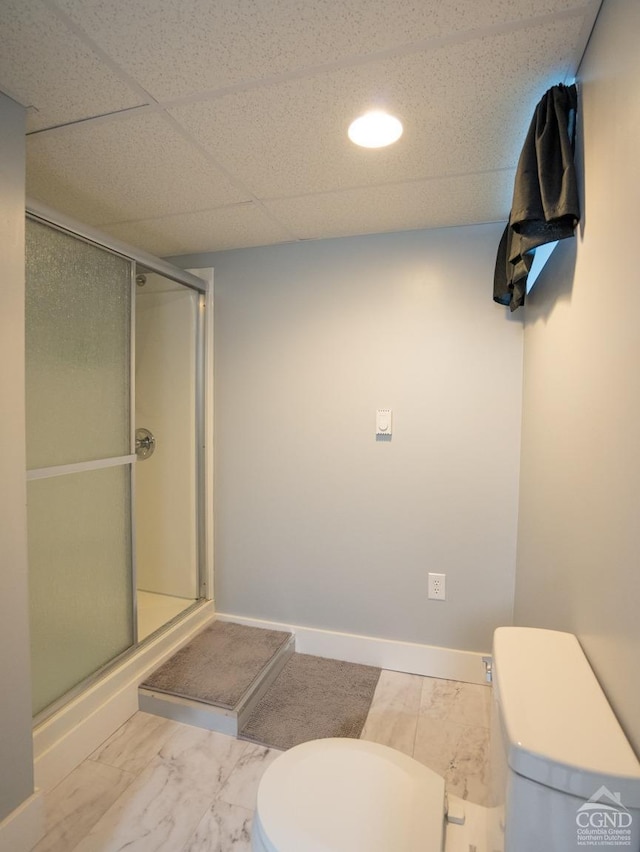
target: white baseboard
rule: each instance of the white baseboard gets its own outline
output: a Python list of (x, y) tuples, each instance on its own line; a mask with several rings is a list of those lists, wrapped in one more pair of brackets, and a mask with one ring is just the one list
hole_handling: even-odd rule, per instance
[(482, 657), (487, 655), (482, 653), (346, 633), (264, 620), (226, 613), (216, 613), (216, 619), (264, 628), (290, 631), (295, 633), (296, 652), (376, 666), (390, 670), (479, 684), (485, 684), (485, 672)]
[(42, 793), (38, 789), (0, 823), (0, 852), (30, 852), (43, 836), (45, 827), (44, 804)]
[(203, 604), (175, 625), (141, 648), (139, 652), (114, 669), (40, 725), (34, 731), (34, 766), (36, 787), (48, 791), (85, 759), (138, 709), (138, 687), (148, 674), (189, 641), (214, 617), (214, 604), (210, 601)]

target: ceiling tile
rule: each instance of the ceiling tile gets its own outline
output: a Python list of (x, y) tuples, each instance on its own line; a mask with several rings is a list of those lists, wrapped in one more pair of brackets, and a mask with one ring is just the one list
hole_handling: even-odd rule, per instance
[[(504, 177), (515, 165), (534, 105), (548, 86), (568, 78), (596, 12), (597, 0), (464, 0), (446, 3), (427, 0), (134, 0), (0, 0), (0, 89), (41, 110), (30, 115), (31, 127), (70, 125), (30, 136), (28, 143), (28, 194), (88, 223), (136, 234), (163, 254), (358, 233), (484, 221), (505, 216)], [(405, 135), (397, 145), (378, 151), (358, 149), (345, 138), (349, 121), (370, 107), (385, 105), (405, 122)], [(168, 116), (155, 105), (143, 106), (133, 78), (155, 98), (174, 100)], [(117, 115), (86, 122), (81, 119), (112, 112)]]
[(252, 202), (246, 204), (193, 213), (182, 214), (143, 221), (106, 225), (100, 229), (116, 238), (160, 256), (183, 254), (269, 244), (291, 241), (293, 236), (268, 217), (258, 205)]
[(240, 190), (174, 127), (170, 119), (161, 113), (146, 111), (109, 120), (90, 122), (29, 137), (27, 145), (27, 194), (89, 224), (139, 219), (214, 207), (247, 200), (248, 196)]
[(444, 178), (374, 187), (367, 187), (330, 193), (266, 202), (265, 206), (300, 239), (313, 239), (411, 229), (432, 228), (506, 220), (511, 203), (515, 170)]
[(59, 19), (38, 0), (2, 0), (0, 20), (0, 88), (24, 105), (37, 108), (28, 112), (28, 131), (140, 105), (144, 101), (85, 45), (61, 23)]
[[(515, 166), (534, 105), (547, 87), (565, 78), (568, 49), (577, 42), (583, 20), (579, 17), (525, 29), (516, 33), (486, 36), (465, 43), (352, 67), (175, 107), (169, 111), (233, 174), (239, 175), (254, 194), (262, 198), (296, 195), (434, 176)], [(398, 144), (385, 149), (371, 150), (357, 148), (345, 137), (348, 123), (367, 108), (384, 104), (405, 123), (405, 134)]]
[(361, 56), (480, 27), (509, 24), (529, 17), (584, 7), (587, 0), (479, 0), (452, 3), (405, 0), (340, 0), (215, 0), (135, 0), (56, 0), (58, 6), (66, 11), (99, 45), (157, 99), (165, 99), (292, 71)]

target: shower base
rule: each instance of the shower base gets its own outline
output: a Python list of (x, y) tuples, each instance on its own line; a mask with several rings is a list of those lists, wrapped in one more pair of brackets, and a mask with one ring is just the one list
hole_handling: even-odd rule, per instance
[(145, 591), (137, 590), (138, 641), (142, 641), (195, 603), (195, 599), (188, 599)]

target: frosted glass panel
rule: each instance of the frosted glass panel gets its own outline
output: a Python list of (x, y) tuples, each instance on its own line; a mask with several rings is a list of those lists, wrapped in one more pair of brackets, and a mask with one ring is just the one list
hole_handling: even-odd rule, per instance
[(131, 262), (45, 225), (27, 219), (26, 240), (26, 378), (27, 466), (31, 469), (125, 455), (130, 452), (130, 340)]
[(133, 644), (132, 575), (130, 517), (130, 469), (128, 465), (28, 482), (29, 581), (30, 591), (34, 714), (39, 712), (77, 684)]

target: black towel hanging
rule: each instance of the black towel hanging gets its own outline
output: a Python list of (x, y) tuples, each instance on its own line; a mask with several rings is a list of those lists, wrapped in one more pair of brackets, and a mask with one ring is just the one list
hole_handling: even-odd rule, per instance
[(527, 277), (532, 264), (535, 248), (546, 243), (573, 236), (580, 214), (574, 158), (577, 99), (576, 87), (559, 84), (548, 90), (536, 107), (519, 160), (515, 180), (511, 213), (498, 249), (494, 279), (494, 300), (515, 310), (525, 303)]

